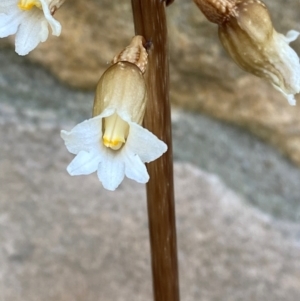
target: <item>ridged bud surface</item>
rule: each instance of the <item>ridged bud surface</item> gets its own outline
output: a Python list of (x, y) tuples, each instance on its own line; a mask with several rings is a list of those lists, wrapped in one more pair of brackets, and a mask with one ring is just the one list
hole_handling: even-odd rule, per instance
[(290, 31), (287, 36), (277, 33), (273, 27), (269, 13), (265, 5), (260, 0), (245, 0), (239, 2), (236, 6), (234, 15), (224, 22), (219, 25), (219, 37), (224, 47), (232, 58), (242, 69), (255, 75), (269, 80), (274, 86), (284, 94), (291, 104), (294, 104), (294, 94), (299, 93), (300, 87), (300, 70), (299, 59), (296, 53), (288, 44), (297, 38), (298, 34), (296, 31)]

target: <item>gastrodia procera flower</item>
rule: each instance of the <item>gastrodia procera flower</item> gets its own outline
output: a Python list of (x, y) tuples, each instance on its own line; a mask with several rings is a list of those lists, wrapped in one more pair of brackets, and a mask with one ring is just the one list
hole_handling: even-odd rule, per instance
[(49, 24), (52, 30), (53, 35), (59, 36), (61, 32), (61, 26), (59, 22), (53, 18), (53, 15), (65, 0), (0, 0), (0, 36), (1, 38), (16, 34), (15, 41), (15, 50), (20, 55), (26, 55), (35, 48), (40, 42), (44, 42), (48, 37), (49, 32), (48, 25)]
[(116, 63), (106, 70), (100, 79), (97, 88), (94, 103), (93, 115), (94, 117), (79, 124), (73, 128), (70, 132), (62, 131), (60, 136), (64, 139), (67, 149), (76, 156), (70, 164), (67, 169), (70, 175), (86, 175), (97, 171), (98, 178), (106, 189), (111, 190), (115, 190), (123, 180), (125, 175), (129, 178), (141, 183), (145, 183), (150, 179), (144, 163), (153, 161), (162, 155), (167, 149), (167, 145), (146, 129), (141, 126), (145, 112), (147, 97), (147, 90), (143, 75), (140, 69), (134, 64), (127, 61), (116, 62)]
[[(288, 32), (286, 36), (277, 32), (274, 28), (267, 8), (264, 3), (258, 0), (194, 0), (199, 7), (209, 20), (219, 25), (219, 37), (225, 49), (235, 62), (244, 70), (267, 80), (278, 90), (284, 95), (291, 105), (295, 105), (295, 100), (294, 95), (300, 92), (300, 65), (299, 58), (295, 51), (288, 44), (297, 39), (299, 32), (292, 30)], [(209, 6), (205, 5), (202, 3), (209, 3)]]

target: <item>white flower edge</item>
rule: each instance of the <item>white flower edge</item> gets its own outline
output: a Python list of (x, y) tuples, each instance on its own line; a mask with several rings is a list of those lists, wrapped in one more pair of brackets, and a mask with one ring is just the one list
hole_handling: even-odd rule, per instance
[(116, 111), (109, 108), (105, 110), (100, 115), (85, 121), (77, 125), (69, 132), (62, 130), (61, 135), (69, 152), (77, 155), (67, 168), (68, 173), (73, 176), (78, 175), (85, 175), (90, 174), (96, 171), (99, 179), (102, 183), (103, 187), (109, 190), (114, 191), (120, 184), (125, 176), (140, 183), (145, 183), (150, 179), (144, 163), (154, 161), (167, 151), (167, 145), (148, 130), (130, 120), (126, 120), (130, 127), (128, 136), (126, 142), (120, 150), (114, 151), (104, 146), (102, 142), (102, 119), (113, 114)]
[(16, 34), (15, 45), (15, 51), (20, 55), (26, 55), (35, 48), (36, 48), (39, 43), (47, 40), (49, 34), (48, 25), (50, 25), (53, 35), (59, 36), (61, 32), (61, 26), (59, 22), (53, 18), (50, 12), (48, 1), (44, 0), (39, 0), (42, 6), (42, 10), (36, 7), (34, 7), (28, 11), (24, 11), (19, 9), (17, 0), (1, 0), (0, 5), (0, 38), (6, 37), (13, 34)]
[(276, 45), (278, 56), (278, 62), (276, 65), (281, 74), (285, 74), (284, 81), (285, 86), (281, 85), (281, 87), (273, 83), (273, 86), (284, 95), (284, 96), (292, 106), (296, 105), (296, 101), (294, 95), (300, 92), (300, 61), (297, 53), (288, 45), (297, 39), (300, 33), (294, 30), (289, 30), (286, 35), (281, 34), (274, 31), (274, 44)]

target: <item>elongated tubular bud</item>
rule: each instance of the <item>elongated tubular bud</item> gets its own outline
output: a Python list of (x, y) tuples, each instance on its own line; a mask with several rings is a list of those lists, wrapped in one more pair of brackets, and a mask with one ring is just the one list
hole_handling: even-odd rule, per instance
[(289, 31), (289, 37), (285, 37), (284, 35), (277, 33), (273, 27), (270, 15), (264, 3), (258, 0), (242, 0), (236, 5), (235, 14), (219, 26), (219, 37), (224, 47), (233, 59), (242, 69), (255, 75), (268, 80), (279, 90), (284, 94), (291, 104), (294, 104), (294, 94), (299, 93), (300, 87), (300, 71), (299, 58), (293, 49), (289, 46), (289, 42), (297, 38), (297, 32), (293, 31)]

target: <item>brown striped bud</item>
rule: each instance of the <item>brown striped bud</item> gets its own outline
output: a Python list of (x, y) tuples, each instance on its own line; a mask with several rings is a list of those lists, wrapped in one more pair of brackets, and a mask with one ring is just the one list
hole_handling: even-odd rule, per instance
[(278, 90), (284, 95), (291, 105), (295, 105), (295, 100), (294, 95), (300, 92), (300, 67), (299, 58), (295, 51), (288, 44), (297, 39), (299, 33), (293, 30), (289, 31), (286, 36), (276, 32), (274, 28), (266, 5), (261, 0), (194, 0), (195, 3), (209, 20), (219, 25), (219, 37), (224, 47), (233, 60), (244, 70), (269, 81)]
[(234, 11), (235, 13), (229, 17), (226, 21), (219, 25), (219, 37), (224, 47), (233, 60), (244, 70), (271, 82), (275, 88), (282, 92), (292, 106), (296, 103), (293, 95), (300, 92), (300, 67), (299, 58), (295, 51), (288, 44), (297, 38), (299, 33), (292, 30), (288, 32), (286, 36), (277, 33), (273, 27), (269, 13), (265, 4), (258, 0), (241, 0), (236, 5)]

